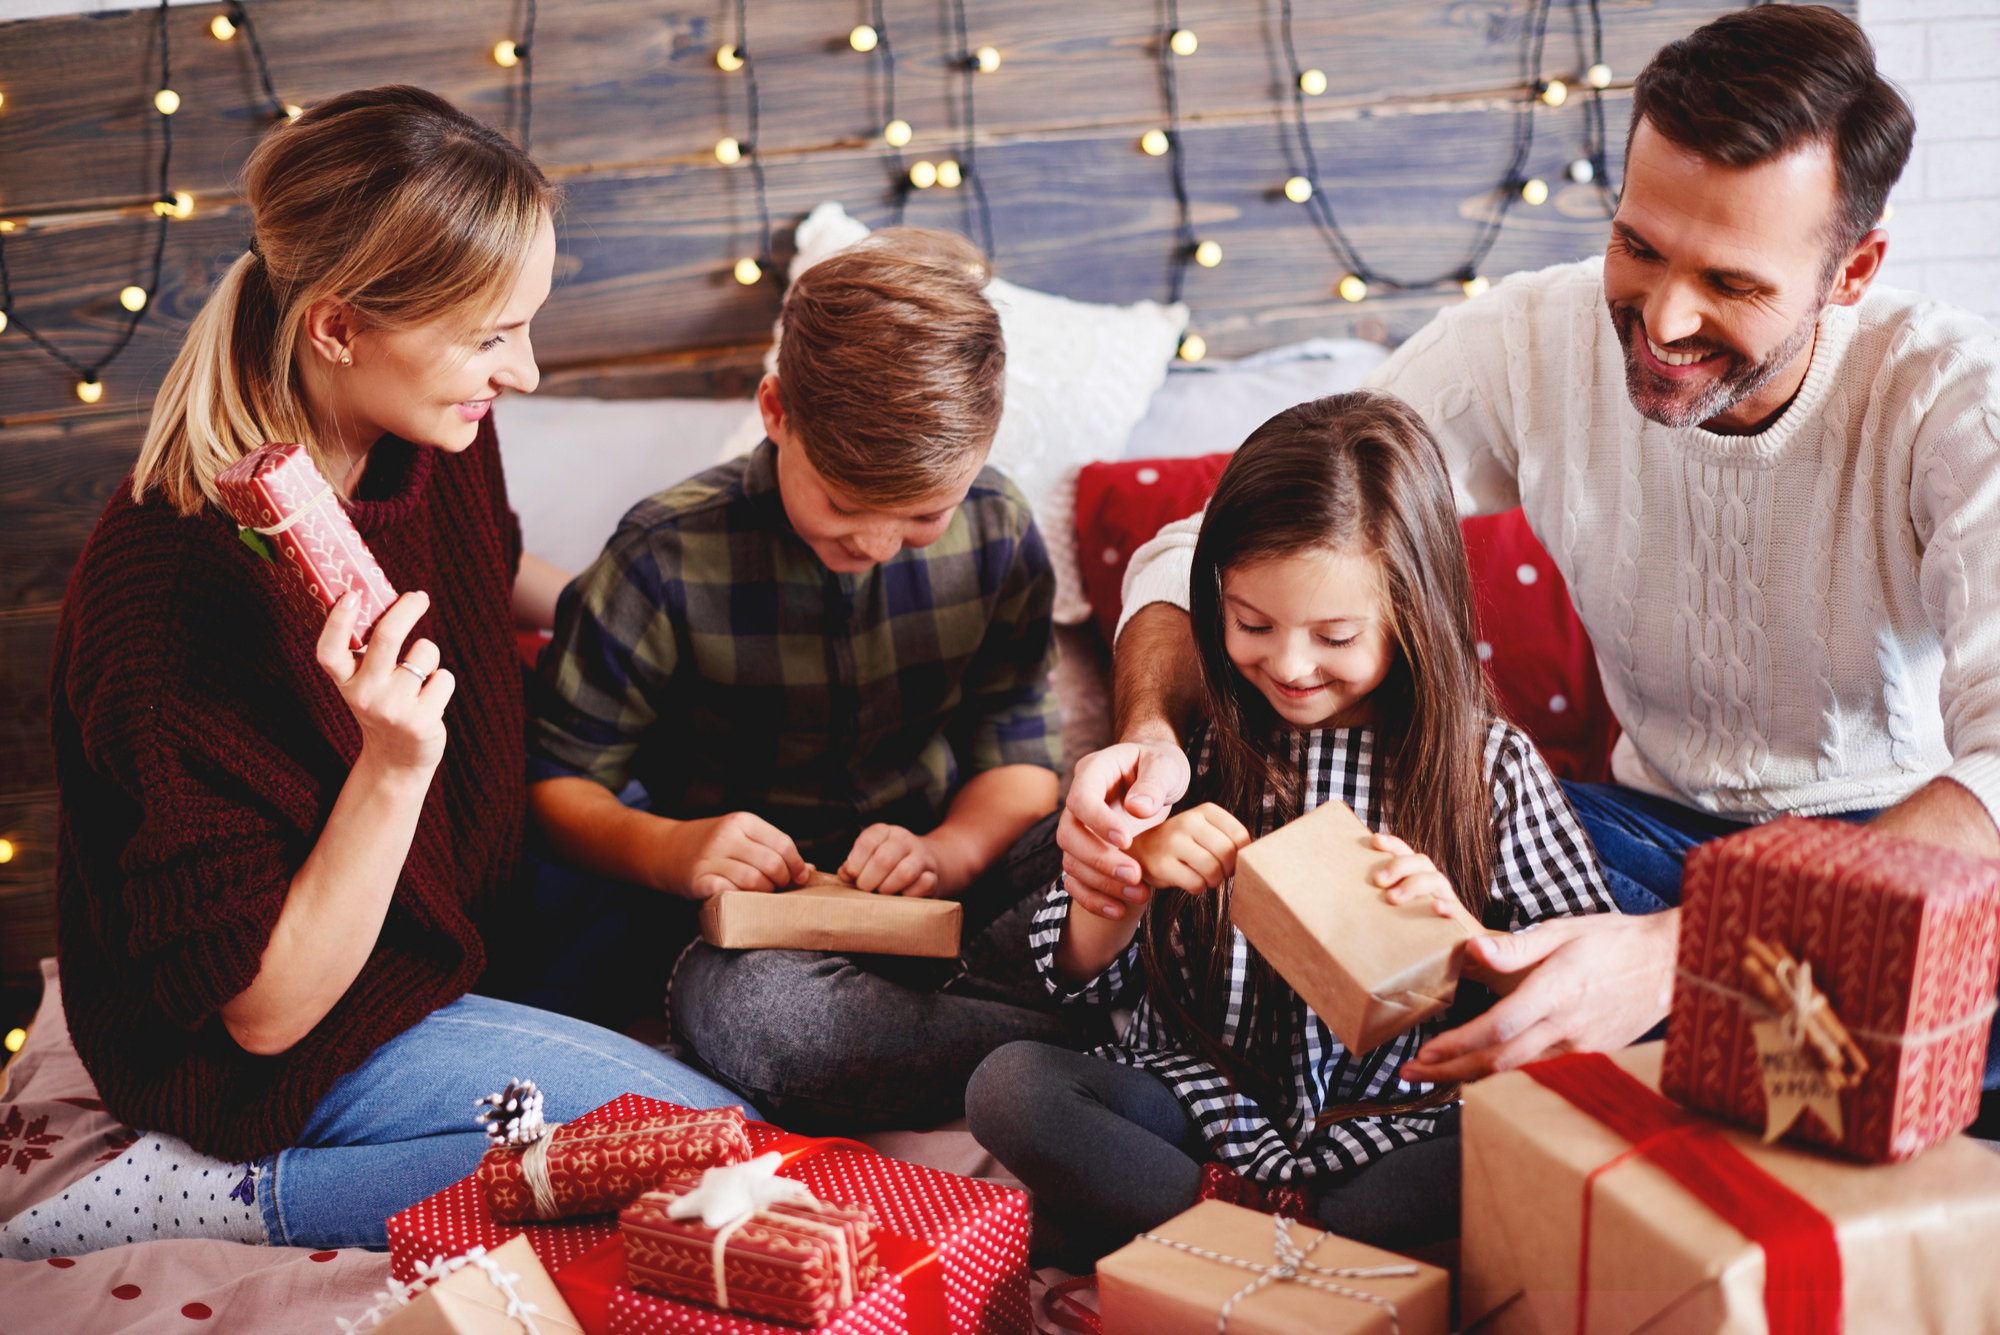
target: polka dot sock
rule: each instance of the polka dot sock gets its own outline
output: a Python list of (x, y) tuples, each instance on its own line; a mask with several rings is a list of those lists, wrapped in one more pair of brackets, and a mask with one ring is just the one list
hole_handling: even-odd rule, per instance
[(57, 1195), (27, 1209), (0, 1228), (0, 1257), (34, 1259), (82, 1254), (128, 1243), (180, 1238), (208, 1238), (262, 1244), (268, 1241), (256, 1197), (258, 1172), (252, 1164), (226, 1162), (203, 1154), (176, 1138), (148, 1134), (126, 1149), (115, 1161), (101, 1165)]

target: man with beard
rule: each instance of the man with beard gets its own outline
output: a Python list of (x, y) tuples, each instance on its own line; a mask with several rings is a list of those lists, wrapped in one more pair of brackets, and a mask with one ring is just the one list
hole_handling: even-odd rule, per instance
[[(1473, 944), (1491, 970), (1527, 976), (1484, 1016), (1432, 1040), (1403, 1071), (1413, 1082), (1470, 1079), (1560, 1051), (1622, 1046), (1660, 1021), (1670, 1000), (1682, 857), (1691, 846), (1784, 813), (1846, 817), (1983, 856), (2000, 854), (2000, 341), (1985, 322), (1906, 293), (1871, 289), (1888, 244), (1876, 221), (1909, 153), (1914, 120), (1854, 23), (1825, 7), (1773, 5), (1733, 13), (1664, 48), (1636, 81), (1623, 193), (1604, 258), (1518, 275), (1440, 316), (1403, 346), (1372, 381), (1414, 403), (1441, 441), (1469, 513), (1520, 506), (1568, 582), (1624, 734), (1613, 757), (1614, 784), (1568, 786), (1627, 917), (1576, 918)], [(1195, 669), (1184, 605), (1198, 518), (1169, 526), (1132, 560), (1116, 657), (1118, 743), (1081, 761), (1059, 833), (1072, 895), (1106, 917), (1140, 910), (1148, 895), (1125, 848), (1184, 792), (1188, 770), (1177, 739)]]

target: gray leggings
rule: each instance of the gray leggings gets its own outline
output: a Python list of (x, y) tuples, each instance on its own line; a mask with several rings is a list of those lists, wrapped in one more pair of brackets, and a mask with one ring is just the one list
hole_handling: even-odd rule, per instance
[[(1150, 1072), (1041, 1043), (1021, 1040), (1002, 1047), (981, 1063), (966, 1093), (966, 1111), (974, 1136), (1029, 1188), (1035, 1197), (1039, 1249), (1053, 1262), (1078, 1270), (1195, 1203), (1202, 1160), (1210, 1157), (1199, 1132), (1168, 1085)], [(1316, 1196), (1315, 1213), (1322, 1224), (1345, 1237), (1393, 1249), (1406, 1249), (1456, 1235), (1459, 1221), (1459, 1115), (1454, 1107), (1441, 1118), (1445, 1132), (1342, 1174)]]

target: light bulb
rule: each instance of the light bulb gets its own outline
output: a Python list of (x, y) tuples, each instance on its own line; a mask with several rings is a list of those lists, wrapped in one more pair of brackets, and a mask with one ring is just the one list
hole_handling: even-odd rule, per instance
[(1193, 252), (1193, 258), (1198, 265), (1207, 268), (1217, 267), (1222, 259), (1222, 249), (1217, 242), (1210, 240), (1198, 243)]
[(1546, 202), (1549, 196), (1549, 189), (1545, 181), (1538, 178), (1531, 178), (1522, 184), (1520, 194), (1523, 201), (1532, 206), (1538, 206)]
[(1170, 34), (1169, 47), (1176, 55), (1189, 56), (1195, 54), (1198, 48), (1198, 38), (1191, 30), (1179, 29)]
[(1567, 99), (1568, 89), (1564, 81), (1558, 79), (1545, 81), (1538, 95), (1545, 104), (1552, 108), (1562, 106)]
[(514, 40), (506, 39), (496, 44), (492, 51), (492, 57), (496, 64), (504, 68), (512, 68), (520, 62), (519, 48)]
[(104, 387), (101, 381), (93, 379), (87, 379), (78, 381), (75, 388), (76, 395), (84, 404), (95, 404), (102, 398)]
[(1178, 355), (1181, 360), (1192, 362), (1201, 361), (1205, 356), (1208, 349), (1204, 338), (1197, 333), (1188, 333), (1182, 338), (1178, 350)]
[(304, 113), (304, 109), (296, 104), (285, 104), (283, 109), (285, 117), (288, 123), (297, 121)]
[(0, 311), (0, 332), (4, 332), (7, 327), (8, 322), (8, 318), (5, 311)]
[[(0, 864), (11, 862), (15, 855), (16, 849), (12, 842), (6, 839), (0, 839)], [(10, 1044), (10, 1050), (18, 1050), (18, 1044)]]
[(27, 1035), (25, 1030), (17, 1027), (9, 1030), (4, 1037), (4, 1045), (7, 1052), (12, 1053), (18, 1053), (24, 1045)]
[(907, 145), (911, 140), (913, 132), (908, 122), (901, 119), (896, 119), (889, 122), (884, 128), (883, 137), (890, 146), (900, 148)]
[(171, 200), (164, 199), (155, 201), (152, 207), (156, 216), (184, 219), (192, 215), (194, 204), (194, 197), (186, 191), (175, 191)]
[(733, 165), (739, 161), (742, 155), (742, 150), (739, 141), (732, 137), (724, 137), (717, 142), (713, 150), (716, 160), (725, 165)]
[(1886, 225), (1891, 221), (1894, 215), (1894, 211), (1893, 204), (1885, 202), (1882, 212), (1878, 221), (1878, 225)]
[(875, 49), (879, 41), (879, 35), (876, 29), (865, 23), (852, 28), (848, 36), (848, 42), (852, 49), (865, 54)]
[(164, 88), (155, 93), (154, 104), (160, 114), (170, 116), (176, 113), (181, 104), (181, 99), (178, 93), (169, 88)]
[(1001, 55), (996, 48), (989, 46), (983, 46), (974, 53), (974, 61), (978, 70), (984, 73), (990, 73), (996, 71), (1001, 65)]
[(147, 305), (148, 294), (144, 289), (135, 285), (129, 285), (122, 289), (118, 299), (121, 306), (129, 312), (137, 313)]
[(954, 188), (960, 185), (963, 179), (960, 165), (954, 160), (947, 159), (937, 163), (936, 178), (938, 186), (946, 188)]
[(938, 168), (929, 161), (919, 160), (911, 165), (908, 174), (911, 185), (920, 190), (927, 189), (937, 184), (939, 177)]
[(1303, 203), (1310, 199), (1313, 193), (1312, 183), (1303, 176), (1293, 176), (1286, 181), (1283, 187), (1283, 192), (1288, 199), (1296, 203)]
[(1594, 165), (1589, 158), (1580, 158), (1571, 162), (1566, 170), (1568, 178), (1573, 182), (1579, 184), (1590, 184), (1596, 175)]
[(1368, 294), (1368, 287), (1365, 281), (1356, 275), (1350, 274), (1343, 277), (1337, 285), (1338, 294), (1348, 302), (1357, 303), (1363, 300)]
[(755, 285), (761, 278), (763, 271), (758, 261), (752, 257), (744, 257), (737, 261), (733, 270), (734, 280), (745, 286)]
[(1309, 69), (1302, 72), (1299, 78), (1299, 85), (1302, 91), (1309, 96), (1320, 96), (1326, 92), (1328, 85), (1327, 75), (1319, 69)]
[(738, 46), (733, 44), (718, 48), (715, 54), (715, 62), (718, 68), (726, 72), (734, 72), (743, 68), (745, 61)]
[(1612, 80), (1612, 69), (1606, 64), (1601, 62), (1592, 65), (1586, 72), (1584, 82), (1592, 88), (1601, 90), (1609, 86)]
[(1152, 129), (1143, 133), (1138, 143), (1141, 151), (1150, 156), (1161, 156), (1167, 153), (1171, 147), (1169, 137), (1165, 131), (1158, 129)]
[(1490, 284), (1488, 279), (1480, 275), (1475, 275), (1462, 281), (1461, 286), (1464, 293), (1468, 298), (1477, 297), (1489, 290)]
[(5, 101), (5, 95), (2, 93), (0, 93), (0, 107), (4, 107)]
[(227, 41), (233, 38), (237, 30), (236, 26), (227, 15), (217, 15), (211, 21), (209, 27), (212, 34), (217, 40)]

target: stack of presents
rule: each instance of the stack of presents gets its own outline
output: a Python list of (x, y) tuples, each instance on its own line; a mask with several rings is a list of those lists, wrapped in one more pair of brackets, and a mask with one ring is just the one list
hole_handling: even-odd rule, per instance
[[(2000, 867), (1838, 823), (1787, 818), (1697, 850), (1687, 863), (1677, 979), (1666, 1039), (1615, 1054), (1563, 1056), (1465, 1088), (1463, 1230), (1456, 1273), (1216, 1200), (1205, 1201), (1099, 1263), (1097, 1324), (1109, 1335), (1440, 1335), (1450, 1329), (1524, 1335), (1696, 1332), (1979, 1332), (2000, 1328), (2000, 1156), (1959, 1134), (1975, 1119), (2000, 966)], [(747, 1335), (804, 1328), (875, 1335), (1030, 1332), (1029, 1201), (1019, 1191), (886, 1158), (854, 1142), (796, 1137), (728, 1110), (697, 1112), (628, 1095), (568, 1125), (542, 1125), (537, 1094), (527, 1085), (496, 1094), (486, 1115), (494, 1142), (476, 1174), (389, 1221), (396, 1289), (355, 1327), (396, 1332)], [(1233, 904), (1237, 924), (1349, 1046), (1364, 1051), (1451, 1004), (1466, 934), (1422, 905), (1390, 908), (1368, 878), (1381, 858), (1352, 814), (1334, 804), (1289, 825), (1241, 854)]]

